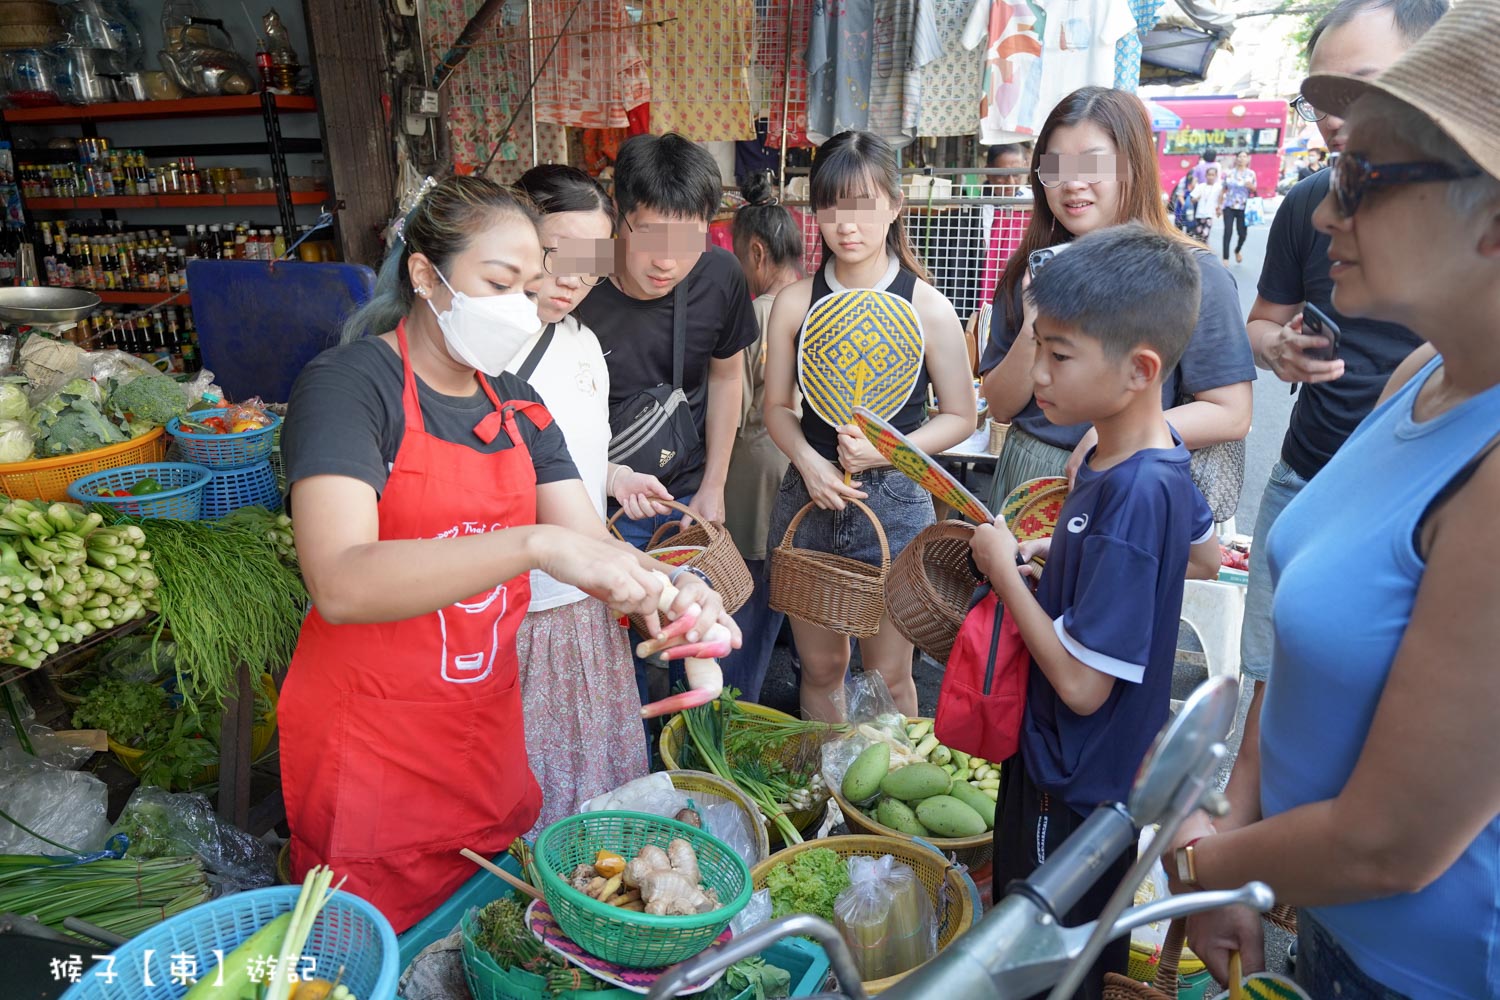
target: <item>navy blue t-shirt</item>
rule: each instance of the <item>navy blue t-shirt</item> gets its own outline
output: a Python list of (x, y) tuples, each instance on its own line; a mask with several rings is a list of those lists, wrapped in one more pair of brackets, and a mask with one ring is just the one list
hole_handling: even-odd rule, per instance
[(1272, 221), (1258, 292), (1262, 299), (1281, 305), (1312, 303), (1331, 317), (1341, 330), (1339, 355), (1345, 362), (1345, 374), (1333, 382), (1300, 385), (1282, 448), (1282, 459), (1303, 479), (1312, 479), (1372, 409), (1393, 370), (1423, 341), (1416, 334), (1397, 324), (1345, 316), (1333, 308), (1328, 236), (1315, 230), (1310, 216), (1327, 195), (1332, 170), (1318, 171), (1292, 188)]
[(1062, 509), (1036, 597), (1053, 621), (1061, 642), (1076, 659), (1117, 679), (1108, 698), (1094, 714), (1084, 717), (1071, 712), (1033, 661), (1021, 738), (1021, 752), (1030, 777), (1040, 790), (1059, 796), (1073, 811), (1086, 815), (1101, 802), (1126, 800), (1141, 760), (1167, 718), (1185, 577), (1191, 545), (1213, 536), (1212, 513), (1190, 477), (1189, 454), (1174, 431), (1175, 449), (1145, 449), (1110, 469), (1097, 473), (1085, 462)]
[[(1194, 253), (1200, 268), (1201, 294), (1195, 329), (1179, 364), (1163, 382), (1163, 406), (1168, 410), (1184, 397), (1257, 378), (1257, 371), (1247, 337), (1234, 278), (1207, 250)], [(1051, 423), (1032, 398), (1011, 423), (1048, 444), (1068, 450), (1074, 449), (1091, 427), (1087, 424), (1062, 426)], [(978, 369), (982, 374), (999, 365), (1014, 343), (1020, 327), (1010, 325), (1007, 307), (998, 298), (1006, 293), (1000, 289), (992, 312), (991, 333)], [(1017, 297), (1016, 316), (1021, 315)]]

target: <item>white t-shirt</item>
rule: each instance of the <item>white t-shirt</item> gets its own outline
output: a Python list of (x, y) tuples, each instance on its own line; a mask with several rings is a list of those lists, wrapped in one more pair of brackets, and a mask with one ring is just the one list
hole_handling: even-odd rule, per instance
[(1191, 195), (1196, 207), (1195, 216), (1198, 220), (1213, 219), (1216, 215), (1222, 190), (1222, 184), (1217, 182), (1212, 184), (1200, 183), (1193, 190)]
[[(538, 392), (564, 436), (570, 454), (587, 491), (602, 518), (606, 507), (606, 484), (610, 435), (608, 404), (610, 375), (595, 333), (570, 314), (557, 323), (552, 342), (527, 382)], [(530, 574), (532, 594), (529, 611), (552, 610), (582, 600), (588, 595), (537, 570)], [(513, 373), (520, 369), (541, 337), (540, 333), (528, 341), (506, 369)]]
[(1040, 4), (1046, 13), (1045, 34), (1042, 46), (1041, 83), (1033, 119), (1037, 131), (1057, 104), (1074, 91), (1085, 86), (1113, 87), (1116, 73), (1116, 47), (1119, 40), (1137, 29), (1128, 0), (1045, 0)]

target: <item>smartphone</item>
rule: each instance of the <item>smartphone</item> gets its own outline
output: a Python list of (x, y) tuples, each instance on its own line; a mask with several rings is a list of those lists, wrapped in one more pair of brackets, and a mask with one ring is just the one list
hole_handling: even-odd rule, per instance
[(1034, 281), (1038, 272), (1056, 255), (1069, 247), (1071, 243), (1064, 243), (1032, 251), (1028, 257), (1028, 267), (1030, 278)]
[(1324, 337), (1329, 341), (1328, 346), (1323, 348), (1311, 348), (1304, 352), (1310, 358), (1315, 360), (1330, 361), (1337, 357), (1341, 331), (1335, 322), (1316, 306), (1310, 303), (1305, 303), (1303, 311), (1303, 335)]

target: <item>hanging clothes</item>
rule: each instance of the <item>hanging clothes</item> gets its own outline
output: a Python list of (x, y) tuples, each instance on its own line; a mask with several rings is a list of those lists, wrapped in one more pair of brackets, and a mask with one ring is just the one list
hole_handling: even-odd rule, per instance
[(971, 136), (977, 132), (985, 53), (979, 47), (965, 48), (962, 42), (967, 18), (974, 0), (920, 0), (914, 33), (911, 77), (914, 83), (915, 98), (908, 100), (905, 125), (920, 137)]
[(820, 145), (832, 136), (851, 129), (864, 130), (869, 122), (871, 78), (873, 67), (875, 4), (872, 0), (812, 0), (808, 46), (804, 58), (807, 76), (807, 136), (814, 144)]
[(914, 140), (917, 132), (906, 125), (908, 99), (915, 103), (915, 75), (911, 72), (913, 37), (917, 11), (917, 0), (875, 0), (869, 116), (866, 128), (885, 139), (898, 149)]
[(755, 139), (749, 84), (749, 67), (754, 55), (755, 0), (646, 0), (643, 19), (648, 22), (667, 21), (648, 29), (652, 89), (650, 120), (653, 133), (676, 132), (693, 141), (734, 141)]
[[(638, 45), (643, 29), (632, 29), (623, 0), (590, 0), (580, 5), (574, 0), (535, 0), (533, 7), (533, 44), (539, 70), (535, 91), (537, 120), (582, 128), (625, 128), (628, 110), (651, 99), (651, 86), (646, 63)], [(555, 40), (556, 48), (543, 65), (543, 61)]]
[(757, 0), (758, 45), (756, 59), (767, 82), (764, 92), (772, 97), (763, 111), (768, 119), (766, 145), (780, 149), (784, 131), (788, 148), (811, 148), (812, 144), (807, 136), (807, 74), (804, 54), (807, 50), (811, 18), (803, 0)]
[(972, 49), (983, 44), (984, 77), (981, 90), (980, 119), (980, 141), (986, 145), (1007, 143), (1034, 137), (1040, 126), (1036, 115), (1037, 97), (1041, 87), (1042, 47), (1038, 31), (1041, 18), (1024, 0), (975, 0), (962, 40), (965, 47)]
[(1136, 92), (1139, 82), (1144, 37), (1157, 23), (1163, 0), (1129, 0), (1130, 11), (1135, 21), (1135, 30), (1128, 33), (1118, 42), (1116, 47), (1114, 88), (1131, 92)]
[(1038, 127), (1061, 101), (1075, 90), (1087, 86), (1113, 87), (1116, 79), (1116, 47), (1119, 41), (1136, 31), (1136, 21), (1131, 12), (1130, 0), (1037, 0), (1048, 14), (1043, 41), (1041, 85), (1034, 117)]

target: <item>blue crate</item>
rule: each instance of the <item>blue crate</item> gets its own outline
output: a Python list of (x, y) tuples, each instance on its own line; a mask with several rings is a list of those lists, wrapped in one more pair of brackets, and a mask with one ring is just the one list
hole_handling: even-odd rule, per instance
[[(179, 1000), (189, 989), (170, 980), (171, 956), (181, 953), (196, 957), (200, 974), (211, 975), (216, 965), (215, 948), (227, 954), (276, 916), (292, 911), (302, 887), (280, 886), (239, 893), (196, 906), (138, 935), (113, 953), (114, 983), (106, 982), (106, 962), (84, 972), (82, 980), (69, 988), (61, 1000)], [(397, 942), (391, 925), (369, 902), (343, 891), (335, 893), (316, 920), (302, 955), (316, 959), (315, 974), (331, 977), (343, 968), (342, 982), (362, 1000), (395, 1000), (398, 981)], [(150, 955), (150, 986), (146, 985), (147, 951)]]
[[(200, 518), (203, 493), (210, 480), (211, 471), (199, 465), (184, 463), (144, 463), (103, 470), (74, 480), (66, 489), (70, 498), (84, 505), (99, 505), (113, 515), (134, 518), (167, 518), (191, 522)], [(146, 478), (155, 479), (163, 488), (161, 492), (125, 497), (101, 496), (101, 491), (128, 490)]]
[[(215, 470), (236, 469), (269, 459), (275, 443), (276, 433), (282, 419), (274, 414), (268, 414), (272, 422), (264, 427), (249, 431), (221, 434), (188, 432), (181, 427), (181, 418), (173, 418), (166, 426), (167, 431), (174, 439), (186, 460)], [(190, 417), (202, 418), (216, 414), (213, 410), (193, 412)]]
[(246, 467), (232, 470), (215, 470), (202, 492), (201, 517), (206, 520), (217, 520), (243, 507), (256, 505), (277, 513), (281, 508), (281, 498), (277, 487), (275, 471), (268, 459)]

